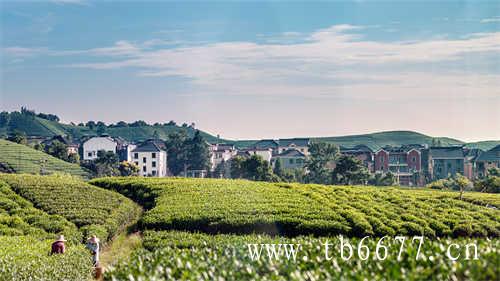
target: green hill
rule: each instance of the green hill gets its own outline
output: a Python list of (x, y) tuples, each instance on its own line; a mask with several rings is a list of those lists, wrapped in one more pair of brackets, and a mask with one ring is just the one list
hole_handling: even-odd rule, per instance
[(37, 174), (42, 173), (53, 173), (57, 172), (62, 173), (67, 173), (72, 175), (86, 178), (90, 177), (89, 173), (78, 165), (66, 162), (40, 151), (38, 151), (27, 146), (0, 139), (0, 165), (17, 173)]

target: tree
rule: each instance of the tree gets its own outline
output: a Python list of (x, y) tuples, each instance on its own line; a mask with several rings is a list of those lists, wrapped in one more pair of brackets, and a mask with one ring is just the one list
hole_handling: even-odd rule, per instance
[(253, 155), (242, 162), (242, 171), (243, 177), (250, 180), (261, 181), (278, 181), (278, 179), (272, 172), (271, 166), (270, 166), (268, 161), (264, 160), (261, 156), (257, 155)]
[(492, 193), (500, 193), (500, 169), (496, 168), (489, 168), (488, 171), (487, 176), (482, 179), (477, 180), (474, 184), (474, 187), (476, 191)]
[(177, 176), (186, 168), (187, 162), (187, 148), (186, 150), (187, 142), (187, 137), (186, 132), (182, 131), (180, 132), (176, 132), (169, 134), (168, 138), (166, 142), (167, 150), (167, 163), (169, 170), (172, 174)]
[(96, 127), (96, 123), (93, 121), (89, 121), (84, 125), (87, 127), (92, 130)]
[(371, 177), (370, 178), (368, 182), (370, 185), (381, 186), (391, 186), (395, 184), (396, 183), (396, 179), (394, 175), (390, 171), (386, 173), (376, 173)]
[(471, 182), (464, 176), (458, 173), (457, 173), (454, 179), (454, 184), (459, 191), (460, 191), (460, 195), (459, 199), (462, 200), (465, 189), (469, 187), (471, 184)]
[(15, 130), (12, 135), (7, 138), (7, 140), (20, 144), (26, 145), (27, 143), (27, 138), (25, 133), (21, 131), (17, 130)]
[(68, 161), (67, 145), (57, 140), (53, 140), (51, 144), (46, 146), (45, 148), (45, 152), (55, 157), (65, 161)]
[(230, 174), (231, 178), (236, 178), (234, 179), (243, 178), (243, 163), (245, 160), (246, 159), (240, 156), (234, 156), (230, 161)]
[(78, 164), (80, 161), (80, 157), (78, 153), (72, 153), (68, 155), (68, 162)]
[(306, 181), (315, 183), (326, 184), (330, 183), (330, 169), (328, 168), (328, 164), (334, 161), (337, 157), (339, 150), (337, 146), (333, 144), (321, 142), (317, 142), (309, 145), (309, 151), (310, 155), (306, 162), (305, 168), (306, 168), (308, 172)]
[(104, 151), (102, 150), (97, 153), (98, 158), (94, 160), (94, 165), (93, 169), (97, 176), (101, 177), (104, 176), (115, 176), (119, 175), (118, 164), (118, 157), (114, 152), (110, 151)]
[(284, 174), (284, 171), (282, 167), (281, 160), (280, 158), (276, 158), (274, 165), (274, 167), (273, 171), (275, 175), (281, 178)]
[(188, 143), (187, 160), (187, 164), (190, 170), (208, 170), (210, 166), (210, 153), (209, 146), (202, 136), (199, 130), (196, 131), (193, 137)]
[(369, 172), (360, 160), (354, 157), (347, 155), (342, 155), (337, 162), (335, 168), (332, 173), (332, 179), (333, 183), (340, 184), (348, 185), (353, 184), (365, 184), (369, 177)]
[(121, 176), (138, 176), (140, 171), (140, 168), (136, 165), (134, 163), (126, 162), (128, 161), (124, 161), (120, 163), (118, 169), (120, 173)]

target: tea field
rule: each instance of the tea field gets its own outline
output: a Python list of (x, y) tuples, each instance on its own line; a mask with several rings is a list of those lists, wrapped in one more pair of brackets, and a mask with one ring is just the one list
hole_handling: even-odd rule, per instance
[(149, 208), (141, 220), (141, 225), (144, 229), (201, 231), (208, 233), (222, 233), (243, 234), (258, 233), (290, 236), (305, 235), (328, 236), (341, 234), (353, 237), (396, 235), (424, 235), (428, 237), (498, 237), (500, 233), (499, 209), (500, 195), (472, 193), (466, 194), (466, 201), (458, 200), (458, 193), (429, 190), (414, 190), (394, 188), (331, 186), (253, 182), (241, 180), (181, 179), (150, 179), (104, 178), (91, 181), (95, 185), (118, 191)]
[(0, 139), (0, 164), (13, 169), (15, 173), (42, 174), (63, 173), (70, 174), (77, 177), (88, 178), (90, 177), (90, 173), (78, 165), (66, 162), (45, 153), (31, 148), (25, 145), (19, 144), (2, 139)]
[(113, 236), (124, 226), (137, 219), (141, 212), (141, 208), (129, 199), (117, 193), (90, 185), (78, 179), (66, 176), (55, 175), (49, 176), (0, 174), (0, 180), (4, 181), (16, 192), (33, 203), (35, 207), (48, 213), (60, 215), (80, 228), (84, 235), (91, 233), (97, 234), (101, 239), (106, 240)]

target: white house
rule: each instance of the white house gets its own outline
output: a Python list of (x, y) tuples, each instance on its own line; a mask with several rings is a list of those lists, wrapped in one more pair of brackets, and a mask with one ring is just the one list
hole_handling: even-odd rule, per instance
[(271, 160), (273, 153), (273, 149), (269, 148), (252, 148), (244, 150), (249, 154), (252, 155), (258, 155), (262, 157), (265, 160), (269, 162), (271, 162)]
[(98, 151), (110, 151), (116, 153), (118, 144), (114, 139), (108, 136), (104, 136), (100, 137), (93, 137), (83, 142), (83, 160), (89, 160), (89, 161), (97, 159), (97, 155)]
[(132, 152), (132, 162), (138, 166), (140, 170), (139, 174), (142, 176), (155, 177), (165, 177), (168, 175), (167, 162), (167, 153), (163, 144), (161, 142), (150, 140), (141, 144), (135, 148)]
[(211, 171), (215, 170), (217, 166), (223, 162), (227, 162), (237, 154), (237, 150), (235, 149), (234, 145), (226, 144), (212, 144), (210, 147), (211, 153), (210, 157)]

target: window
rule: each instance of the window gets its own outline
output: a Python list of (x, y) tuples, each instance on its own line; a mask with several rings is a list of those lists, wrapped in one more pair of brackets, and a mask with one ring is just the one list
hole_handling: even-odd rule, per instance
[(156, 161), (152, 161), (152, 167), (156, 167)]
[(152, 158), (156, 158), (156, 153), (152, 153)]
[(92, 157), (92, 152), (89, 152), (88, 155), (88, 157)]
[(299, 150), (302, 152), (304, 152), (304, 149), (302, 148)]
[(289, 159), (289, 163), (292, 164), (294, 164), (294, 159), (292, 158), (293, 159)]
[(138, 153), (134, 153), (134, 159), (138, 159)]
[(143, 157), (143, 163), (146, 163), (147, 162), (146, 157)]
[(140, 164), (136, 161), (134, 162), (137, 167), (138, 165)]
[(152, 176), (156, 176), (156, 170), (153, 170), (152, 172)]
[(146, 166), (143, 166), (143, 172), (146, 172)]
[(414, 155), (412, 158), (412, 162), (416, 163), (414, 162), (416, 162), (416, 157)]

